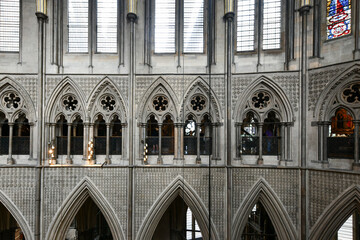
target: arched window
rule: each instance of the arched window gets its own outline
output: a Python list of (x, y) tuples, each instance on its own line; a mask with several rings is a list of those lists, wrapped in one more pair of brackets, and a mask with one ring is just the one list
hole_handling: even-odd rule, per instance
[(167, 115), (162, 125), (162, 130), (161, 139), (162, 137), (161, 146), (161, 150), (163, 155), (173, 155), (174, 153), (174, 123), (170, 115)]
[(281, 149), (281, 144), (280, 121), (276, 116), (276, 112), (272, 111), (268, 113), (268, 117), (264, 120), (263, 133), (262, 131), (263, 136), (263, 140), (262, 145), (263, 155), (280, 155)]
[(259, 143), (258, 130), (257, 125), (258, 121), (255, 117), (253, 112), (247, 112), (246, 117), (243, 121), (243, 123), (241, 131), (241, 138), (242, 140), (241, 145), (241, 149), (240, 153), (243, 155), (258, 155), (259, 153), (259, 149), (258, 147)]
[(0, 1), (0, 37), (1, 35), (0, 42), (0, 52), (19, 52), (20, 34), (20, 26), (21, 0), (7, 0), (5, 1)]
[(197, 126), (196, 122), (191, 115), (190, 115), (186, 121), (185, 123), (184, 130), (184, 154), (187, 155), (196, 155), (197, 153), (197, 147), (196, 149), (197, 143), (197, 129), (196, 131)]
[(205, 115), (202, 120), (201, 122), (200, 131), (200, 154), (203, 155), (211, 155), (212, 153), (212, 126), (211, 121), (208, 116), (209, 115)]
[(106, 153), (106, 125), (105, 121), (102, 116), (103, 115), (99, 115), (94, 125), (94, 131), (95, 149), (95, 154), (98, 155), (105, 155)]
[(30, 151), (30, 127), (29, 122), (25, 115), (26, 114), (20, 114), (18, 118), (18, 119), (15, 120), (14, 126), (13, 147), (13, 154), (22, 155), (28, 155)]
[(359, 235), (358, 236), (360, 229), (360, 215), (358, 211), (355, 211), (355, 212), (348, 217), (348, 218), (338, 230), (336, 234), (333, 239), (336, 240), (348, 240), (352, 239), (356, 240)]
[(66, 155), (67, 153), (67, 144), (68, 126), (67, 121), (63, 115), (62, 114), (56, 124), (56, 134), (57, 148), (56, 146), (57, 154), (60, 155)]
[(349, 114), (347, 110), (343, 108), (338, 108), (335, 112), (334, 116), (331, 119), (331, 126), (330, 135), (326, 136), (327, 138), (327, 151), (328, 149), (327, 156), (330, 158), (345, 158), (354, 159), (354, 128), (353, 117)]
[(327, 18), (327, 39), (332, 39), (348, 35), (351, 33), (351, 0), (327, 0), (327, 10), (326, 14)]
[(83, 155), (83, 145), (84, 137), (83, 139), (84, 133), (84, 128), (83, 121), (80, 116), (77, 116), (75, 120), (74, 120), (72, 124), (71, 145), (71, 154), (74, 155)]
[(121, 122), (118, 117), (119, 116), (115, 116), (110, 125), (110, 154), (113, 155), (121, 155), (122, 153), (122, 127)]
[(8, 120), (3, 112), (0, 111), (0, 155), (7, 155), (9, 150), (9, 129)]
[(146, 142), (148, 146), (148, 154), (151, 155), (157, 155), (159, 152), (159, 126), (157, 120), (156, 120), (154, 115), (151, 115), (148, 121), (147, 120), (146, 131)]
[[(257, 47), (261, 45), (263, 50), (276, 49), (281, 48), (281, 13), (282, 11), (281, 0), (237, 0), (237, 52), (261, 50)], [(259, 45), (254, 42), (260, 42), (260, 38), (262, 41)]]
[(0, 231), (0, 239), (24, 239), (24, 235), (19, 225), (15, 219), (5, 206), (0, 202), (0, 214), (1, 218)]

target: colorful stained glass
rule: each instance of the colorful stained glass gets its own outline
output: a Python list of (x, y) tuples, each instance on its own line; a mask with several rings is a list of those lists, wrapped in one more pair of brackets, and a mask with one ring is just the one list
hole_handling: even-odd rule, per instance
[(351, 0), (327, 0), (327, 39), (332, 39), (351, 34)]

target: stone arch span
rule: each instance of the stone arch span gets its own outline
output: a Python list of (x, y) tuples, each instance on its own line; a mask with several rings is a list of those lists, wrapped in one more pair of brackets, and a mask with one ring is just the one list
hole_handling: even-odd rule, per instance
[(296, 230), (292, 222), (290, 217), (287, 212), (280, 200), (274, 191), (270, 186), (264, 178), (260, 178), (255, 184), (250, 191), (245, 197), (242, 203), (237, 211), (236, 211), (232, 225), (233, 233), (233, 239), (240, 239), (245, 226), (248, 220), (248, 217), (252, 209), (257, 202), (261, 202), (262, 203), (272, 222), (276, 232), (279, 239), (284, 240), (290, 240), (297, 239)]
[(103, 214), (110, 228), (112, 235), (115, 239), (121, 240), (125, 240), (124, 234), (114, 210), (100, 191), (88, 177), (85, 177), (74, 189), (68, 196), (55, 215), (55, 216), (50, 224), (46, 239), (64, 239), (66, 232), (75, 216), (81, 207), (87, 199), (87, 198), (91, 197)]
[(354, 211), (357, 210), (360, 212), (360, 185), (353, 185), (347, 189), (341, 194), (327, 207), (311, 229), (310, 234), (310, 239), (317, 240), (324, 240), (331, 239), (337, 231), (341, 226)]
[(25, 219), (21, 212), (17, 207), (9, 198), (4, 192), (0, 190), (0, 201), (8, 210), (17, 222), (19, 225), (24, 234), (25, 238), (26, 239), (33, 240), (34, 238), (33, 232), (32, 232), (30, 227), (28, 223)]
[[(209, 216), (208, 211), (206, 207), (200, 198), (192, 187), (184, 180), (182, 176), (177, 176), (161, 194), (155, 202), (144, 219), (139, 229), (139, 231), (136, 237), (136, 240), (144, 240), (151, 239), (160, 220), (167, 209), (177, 196), (181, 196), (185, 203), (190, 208), (198, 223), (202, 234), (205, 240), (210, 239), (209, 234)], [(211, 239), (219, 240), (219, 236), (215, 225), (211, 219)]]

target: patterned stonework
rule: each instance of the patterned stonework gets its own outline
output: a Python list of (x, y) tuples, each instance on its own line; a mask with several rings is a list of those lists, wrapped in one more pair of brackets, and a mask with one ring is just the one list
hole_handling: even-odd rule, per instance
[(119, 219), (123, 231), (126, 233), (127, 227), (127, 182), (128, 180), (127, 175), (128, 171), (124, 168), (78, 168), (48, 168), (44, 170), (44, 188), (43, 206), (44, 212), (43, 216), (44, 230), (45, 234), (48, 230), (49, 226), (59, 208), (64, 202), (64, 201), (74, 189), (77, 184), (86, 177), (90, 179), (105, 197), (110, 204), (114, 209)]
[(261, 177), (265, 179), (271, 186), (278, 196), (293, 222), (294, 225), (297, 226), (297, 211), (299, 206), (298, 201), (299, 198), (298, 193), (299, 186), (298, 175), (298, 171), (289, 169), (263, 169), (259, 168), (255, 169), (233, 168), (233, 189), (232, 193), (233, 195), (232, 199), (233, 207), (233, 214), (235, 214), (242, 202), (245, 197), (249, 192), (251, 188)]
[(323, 212), (332, 202), (336, 198), (349, 187), (354, 184), (360, 186), (360, 175), (352, 174), (331, 172), (315, 171), (310, 171), (309, 178), (309, 190), (310, 207), (309, 211), (310, 217), (310, 229), (315, 224), (319, 217)]
[(16, 206), (20, 211), (23, 216), (28, 223), (32, 231), (34, 232), (35, 224), (35, 202), (36, 172), (36, 168), (0, 168), (0, 173), (1, 179), (0, 184), (0, 188), (7, 196)]
[[(140, 225), (153, 204), (164, 190), (178, 175), (182, 176), (186, 182), (188, 182), (200, 197), (208, 210), (209, 190), (208, 192), (209, 186), (208, 178), (209, 170), (205, 168), (152, 168), (148, 169), (144, 168), (140, 168), (136, 170), (135, 189), (135, 227), (135, 233), (138, 233)], [(226, 193), (225, 190), (225, 173), (224, 169), (215, 169), (217, 168), (211, 170), (211, 201), (212, 217), (215, 224), (220, 235), (220, 239), (224, 239), (223, 233), (224, 231), (224, 197)]]

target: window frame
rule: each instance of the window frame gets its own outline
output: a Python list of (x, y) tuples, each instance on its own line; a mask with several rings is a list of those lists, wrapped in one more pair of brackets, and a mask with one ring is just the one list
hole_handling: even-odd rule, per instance
[[(177, 55), (181, 54), (188, 55), (203, 55), (207, 53), (207, 43), (206, 45), (208, 34), (207, 28), (208, 26), (208, 15), (207, 17), (208, 9), (208, 0), (203, 0), (203, 52), (184, 52), (184, 0), (175, 0), (175, 51), (170, 53), (162, 52), (155, 52), (155, 10), (156, 0), (151, 0), (150, 19), (150, 27), (152, 28), (146, 31), (150, 31), (151, 53), (158, 56), (165, 55)], [(149, 5), (145, 5), (146, 9)]]
[(124, 0), (117, 0), (117, 32), (116, 51), (112, 52), (99, 52), (97, 49), (97, 0), (88, 0), (88, 52), (69, 52), (69, 12), (68, 8), (69, 4), (69, 0), (68, 0), (63, 2), (65, 6), (63, 11), (63, 15), (65, 16), (64, 20), (66, 25), (63, 30), (64, 39), (67, 39), (64, 41), (66, 44), (64, 50), (66, 54), (71, 54), (84, 55), (93, 54), (97, 55), (99, 54), (116, 55), (121, 54), (124, 50), (121, 44), (123, 41), (124, 35), (123, 31), (124, 31)]
[(264, 26), (263, 18), (264, 4), (264, 0), (254, 0), (255, 9), (254, 24), (254, 50), (238, 51), (237, 48), (237, 38), (238, 8), (238, 1), (242, 0), (237, 0), (234, 8), (235, 12), (234, 25), (234, 43), (235, 55), (243, 55), (254, 54), (262, 52), (271, 53), (280, 53), (284, 50), (285, 38), (285, 34), (286, 26), (285, 28), (286, 4), (285, 0), (281, 0), (280, 20), (281, 18), (280, 29), (280, 48), (264, 49), (263, 46), (263, 24)]
[(19, 63), (23, 62), (22, 61), (22, 55), (21, 57), (22, 49), (22, 37), (23, 19), (23, 11), (22, 9), (23, 5), (22, 0), (19, 0), (19, 36), (18, 47), (18, 51), (0, 51), (0, 54), (19, 54)]

